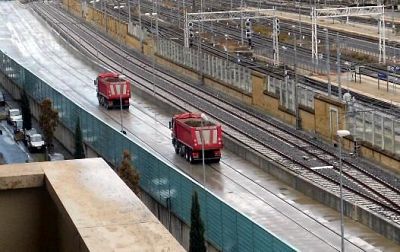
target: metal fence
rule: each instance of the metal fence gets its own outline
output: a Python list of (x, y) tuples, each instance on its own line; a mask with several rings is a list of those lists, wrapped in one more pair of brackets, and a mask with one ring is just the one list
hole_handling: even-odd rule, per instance
[(204, 52), (200, 54), (198, 49), (186, 48), (179, 44), (173, 41), (165, 39), (159, 39), (157, 46), (157, 53), (162, 56), (167, 58), (177, 63), (192, 69), (197, 72), (202, 72), (202, 73), (210, 76), (215, 79), (244, 91), (244, 92), (251, 93), (252, 91), (251, 70), (225, 59)]
[(121, 162), (123, 150), (129, 150), (133, 155), (133, 162), (141, 174), (140, 187), (158, 202), (169, 209), (186, 224), (190, 225), (190, 218), (191, 198), (194, 191), (198, 192), (207, 237), (210, 243), (218, 249), (225, 251), (295, 251), (295, 249), (278, 238), (262, 227), (253, 222), (247, 217), (230, 206), (208, 190), (204, 190), (202, 186), (180, 171), (167, 164), (159, 158), (157, 154), (141, 144), (133, 141), (120, 133), (118, 129), (113, 128), (97, 117), (89, 113), (14, 61), (2, 52), (0, 52), (0, 70), (37, 102), (41, 101), (45, 98), (50, 98), (59, 112), (61, 121), (65, 127), (74, 132), (76, 120), (80, 118), (84, 141), (107, 161), (115, 166)]
[[(275, 78), (268, 76), (267, 81), (267, 91), (279, 97), (280, 105), (289, 110), (295, 113), (295, 81), (287, 77), (283, 80)], [(314, 96), (316, 91), (308, 87), (301, 84), (297, 84), (298, 100), (298, 104), (311, 109), (314, 109)]]
[[(400, 120), (391, 115), (380, 112), (372, 108), (364, 106), (356, 102), (349, 102), (346, 117), (346, 124), (347, 128), (351, 133), (355, 140), (361, 140), (369, 143), (383, 150), (400, 155)], [(284, 80), (277, 79), (269, 76), (267, 80), (267, 91), (279, 97), (279, 102), (281, 106), (295, 113), (294, 90), (294, 80), (287, 78)], [(299, 84), (297, 86), (298, 98), (298, 103), (310, 109), (314, 109), (314, 95), (321, 92), (303, 85)]]
[[(323, 53), (318, 61), (313, 61), (309, 55), (300, 54), (299, 51), (295, 61), (294, 53), (294, 49), (285, 46), (281, 46), (280, 51), (280, 63), (285, 65), (292, 66), (296, 62), (298, 68), (320, 74), (327, 74), (325, 55)], [(269, 58), (273, 58), (273, 50), (272, 44), (270, 47), (258, 48), (254, 50), (254, 54), (264, 56)], [(335, 71), (336, 69), (335, 65), (333, 65), (334, 61), (330, 63), (331, 71)]]
[(392, 153), (400, 154), (400, 120), (394, 117), (377, 111), (359, 104), (355, 102), (351, 102), (346, 116), (347, 127), (356, 140), (360, 140), (368, 142), (374, 146)]

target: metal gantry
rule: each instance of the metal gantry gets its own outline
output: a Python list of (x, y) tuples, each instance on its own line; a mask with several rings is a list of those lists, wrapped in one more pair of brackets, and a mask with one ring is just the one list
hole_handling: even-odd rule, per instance
[(273, 19), (273, 32), (272, 36), (273, 42), (274, 60), (274, 64), (277, 65), (279, 64), (279, 51), (278, 34), (279, 27), (278, 29), (279, 22), (275, 14), (275, 9), (242, 9), (237, 11), (225, 11), (211, 12), (189, 13), (185, 13), (184, 36), (184, 43), (185, 47), (189, 47), (189, 23), (193, 24), (194, 23), (208, 22), (223, 21), (235, 20), (258, 19)]
[(348, 23), (349, 16), (355, 17), (356, 16), (374, 16), (378, 17), (379, 44), (379, 63), (386, 63), (385, 40), (385, 33), (384, 10), (384, 5), (379, 6), (353, 7), (332, 8), (328, 8), (320, 9), (312, 8), (311, 14), (312, 24), (312, 58), (318, 62), (318, 44), (317, 33), (318, 19), (327, 18), (346, 17)]

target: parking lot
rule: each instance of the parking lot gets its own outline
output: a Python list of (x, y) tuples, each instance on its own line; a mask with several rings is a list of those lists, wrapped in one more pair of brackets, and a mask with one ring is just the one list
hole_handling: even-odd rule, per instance
[(23, 163), (27, 161), (33, 161), (22, 142), (15, 142), (14, 137), (12, 130), (5, 120), (0, 121), (0, 130), (2, 131), (2, 135), (0, 135), (0, 164), (9, 163)]
[[(36, 162), (45, 161), (45, 153), (44, 149), (37, 151), (33, 153), (29, 152), (27, 147), (22, 140), (17, 141), (13, 126), (7, 123), (7, 110), (10, 108), (19, 108), (19, 104), (15, 101), (5, 92), (0, 88), (0, 92), (4, 94), (5, 103), (0, 103), (0, 129), (1, 133), (0, 138), (0, 164), (13, 163)], [(71, 159), (71, 154), (66, 151), (60, 144), (60, 143), (54, 140), (54, 148), (55, 152), (62, 153), (66, 159)], [(32, 126), (37, 129), (40, 134), (40, 130), (37, 121), (32, 120)]]

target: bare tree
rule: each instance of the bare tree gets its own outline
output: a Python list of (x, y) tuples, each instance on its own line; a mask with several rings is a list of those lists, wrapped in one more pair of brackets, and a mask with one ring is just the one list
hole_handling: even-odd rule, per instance
[(123, 154), (123, 159), (121, 163), (121, 165), (118, 170), (118, 174), (120, 177), (133, 192), (137, 195), (139, 195), (140, 191), (139, 185), (140, 177), (139, 173), (136, 169), (132, 164), (131, 159), (131, 155), (128, 150), (125, 150)]
[(28, 97), (25, 91), (26, 90), (23, 90), (21, 96), (21, 110), (23, 121), (23, 129), (30, 130), (32, 127), (32, 118), (30, 106)]
[(43, 131), (44, 139), (47, 145), (50, 152), (52, 152), (52, 146), (54, 136), (54, 132), (59, 122), (59, 118), (58, 111), (54, 110), (52, 107), (52, 101), (47, 98), (41, 102), (40, 105), (40, 109), (41, 113), (39, 117), (39, 125)]

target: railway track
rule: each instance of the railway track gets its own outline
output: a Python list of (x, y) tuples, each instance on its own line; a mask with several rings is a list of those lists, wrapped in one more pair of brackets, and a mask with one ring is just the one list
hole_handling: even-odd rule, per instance
[[(369, 50), (364, 48), (372, 48), (371, 50), (377, 50), (377, 46), (371, 44), (376, 44), (378, 40), (367, 36), (357, 35), (346, 32), (340, 32), (339, 39), (340, 43), (356, 51), (362, 49)], [(343, 67), (347, 61), (352, 64), (362, 65), (366, 66), (360, 70), (362, 74), (377, 79), (377, 72), (387, 72), (386, 66), (382, 65), (371, 64), (355, 61), (350, 57), (341, 55), (341, 62)], [(234, 38), (240, 40), (240, 34), (236, 27), (226, 26), (219, 24), (215, 24), (213, 27), (219, 28), (220, 33), (225, 33)], [(182, 19), (182, 15), (175, 15), (179, 12), (171, 12), (171, 9), (159, 5), (158, 8), (164, 17), (172, 23), (177, 20)], [(266, 43), (272, 47), (272, 39), (266, 37), (253, 34), (253, 43), (256, 47), (265, 48)], [(400, 44), (396, 42), (388, 41), (386, 47), (387, 57), (391, 57), (390, 55), (400, 55)], [(302, 47), (298, 46), (297, 48), (298, 58), (304, 57), (310, 59), (309, 62), (312, 62), (311, 57), (311, 49), (307, 47)], [(284, 32), (293, 32), (293, 28), (291, 28), (293, 25), (298, 26), (297, 22), (285, 20), (286, 21), (281, 23), (281, 30)], [(336, 57), (335, 53), (331, 53), (330, 61), (331, 69), (336, 69)], [(329, 36), (330, 45), (336, 45), (336, 32), (331, 32)], [(391, 81), (400, 85), (400, 80), (397, 80), (400, 76), (391, 72), (390, 74)], [(308, 37), (311, 37), (311, 31), (305, 24), (302, 28), (302, 33)], [(325, 34), (318, 30), (319, 39), (324, 46), (325, 43)], [(280, 42), (280, 45), (290, 49), (293, 55), (293, 44)], [(146, 6), (146, 0), (141, 3), (148, 11), (153, 11), (153, 6)], [(260, 20), (259, 23), (267, 26), (269, 21)], [(210, 30), (210, 26), (204, 25), (206, 29)], [(170, 33), (176, 33), (175, 29)], [(286, 59), (290, 62), (294, 59)], [(251, 64), (246, 63), (251, 68)], [(321, 64), (325, 66), (326, 62)], [(180, 11), (177, 7), (175, 10)], [(266, 6), (269, 8), (274, 6)], [(353, 42), (345, 42), (350, 40)], [(184, 21), (180, 20), (179, 23)]]
[[(349, 92), (355, 97), (357, 101), (367, 108), (380, 110), (384, 113), (392, 116), (398, 118), (400, 117), (400, 111), (398, 110), (398, 106), (378, 100), (363, 94), (355, 93), (342, 87), (342, 94)], [(241, 58), (241, 63), (253, 70), (269, 75), (276, 77), (274, 78), (284, 79), (283, 68), (281, 74), (277, 74), (277, 70), (270, 67), (260, 67), (257, 63), (245, 58)], [(326, 84), (304, 76), (299, 76), (298, 79), (299, 83), (318, 91), (326, 93), (328, 88)], [(222, 58), (228, 58), (230, 61), (237, 62), (237, 58), (234, 57), (207, 44), (203, 44), (202, 47), (206, 51)], [(381, 68), (367, 67), (362, 71), (366, 76), (376, 77), (376, 72), (384, 70)], [(163, 29), (165, 36), (176, 37), (182, 35), (171, 27), (170, 29), (159, 26)], [(299, 57), (305, 56), (309, 56), (310, 54), (309, 50), (305, 48), (297, 47)], [(226, 27), (222, 27), (231, 36), (240, 39), (240, 34), (233, 30)], [(265, 38), (261, 38), (257, 36), (254, 36), (253, 41), (260, 45), (264, 45), (265, 41), (273, 43)], [(162, 13), (166, 13), (166, 17), (170, 19), (178, 17), (174, 16), (171, 17), (167, 9), (160, 7)], [(337, 97), (339, 91), (337, 86), (332, 85), (332, 95)], [(331, 56), (331, 69), (335, 69), (337, 67), (334, 63), (336, 60), (336, 56)], [(148, 11), (153, 11), (151, 6), (146, 6), (144, 3), (144, 8)], [(293, 45), (284, 43), (285, 46), (293, 50)], [(350, 59), (345, 58), (341, 61), (343, 62)], [(294, 76), (293, 72), (289, 75)], [(182, 39), (180, 43), (184, 43)]]
[[(338, 178), (336, 170), (321, 171), (310, 169), (310, 166), (321, 166), (331, 164), (337, 168), (337, 157), (326, 152), (326, 159), (330, 154), (331, 163), (317, 158), (322, 150), (302, 139), (298, 138), (293, 134), (286, 133), (265, 121), (235, 106), (226, 103), (194, 86), (187, 86), (170, 75), (157, 69), (156, 73), (157, 79), (157, 88), (161, 96), (166, 95), (178, 98), (185, 97), (190, 104), (206, 112), (213, 111), (212, 116), (219, 119), (226, 125), (225, 132), (270, 159), (287, 167), (293, 171), (334, 193), (338, 195)], [(58, 19), (62, 18), (69, 19), (59, 23), (55, 17), (55, 9), (49, 8), (47, 14), (41, 13), (59, 24), (59, 28), (64, 26), (64, 32), (71, 32), (78, 46), (86, 48), (86, 52), (94, 56), (98, 55), (99, 59), (118, 71), (123, 67), (125, 75), (136, 80), (138, 75), (145, 79), (144, 74), (152, 71), (150, 62), (140, 61), (125, 51), (121, 52), (119, 47), (114, 45), (107, 39), (90, 30), (86, 25), (82, 27), (75, 24), (70, 17), (58, 12)], [(345, 181), (345, 198), (353, 198), (358, 205), (363, 206), (398, 224), (399, 209), (398, 186), (396, 191), (396, 186), (382, 181), (372, 180), (373, 175), (368, 182), (372, 182), (369, 186), (365, 186), (359, 181), (352, 179), (353, 176), (370, 176), (358, 170), (350, 163), (346, 163), (343, 169), (347, 172)], [(310, 155), (314, 154), (315, 159), (310, 162), (303, 159), (304, 154)], [(380, 195), (383, 190), (388, 195), (396, 195), (389, 198), (384, 198)], [(96, 40), (98, 49), (93, 48), (93, 44)], [(254, 126), (254, 120), (259, 122), (260, 126)], [(276, 151), (279, 145), (287, 147)], [(292, 139), (290, 143), (286, 143), (286, 138)], [(267, 129), (269, 134), (264, 134)], [(351, 173), (357, 171), (356, 175)], [(247, 133), (243, 128), (248, 129)], [(36, 11), (40, 12), (37, 7)], [(293, 155), (294, 151), (298, 152)]]
[[(240, 40), (240, 33), (237, 29), (235, 24), (227, 26), (220, 23), (214, 23), (211, 28), (210, 24), (203, 27), (211, 33), (217, 32), (222, 36), (224, 33), (237, 40)], [(367, 76), (377, 78), (377, 72), (386, 72), (387, 70), (384, 66), (380, 66), (364, 64), (366, 66), (360, 69), (361, 73)], [(160, 26), (163, 32), (163, 36), (167, 38), (170, 37), (181, 37), (183, 31), (177, 31), (175, 26), (170, 26), (166, 27), (167, 24), (165, 22)], [(180, 18), (175, 12), (173, 12), (168, 8), (162, 6), (158, 6), (158, 10), (163, 14), (160, 14), (165, 20), (172, 23)], [(256, 47), (263, 48), (269, 44), (272, 48), (272, 39), (257, 34), (253, 34), (253, 43)], [(298, 46), (297, 49), (298, 58), (309, 58), (311, 63), (311, 48), (303, 47)], [(245, 66), (264, 73), (269, 73), (269, 71), (261, 70), (264, 69), (251, 60), (241, 59), (242, 62)], [(221, 50), (212, 47), (205, 44), (203, 47), (207, 49), (208, 52), (226, 58), (226, 52), (221, 52)], [(286, 22), (281, 24), (281, 30), (288, 32), (294, 32), (290, 27), (292, 25), (298, 25), (294, 22)], [(353, 58), (342, 56), (341, 59), (341, 65), (345, 66), (348, 61), (352, 65), (361, 63), (359, 62), (353, 62)], [(336, 70), (336, 55), (331, 52), (330, 63), (331, 70)], [(153, 7), (145, 1), (141, 4), (144, 11), (153, 12)], [(294, 49), (293, 44), (280, 42), (280, 45), (288, 49), (293, 55)], [(336, 44), (336, 34), (330, 34), (330, 44), (332, 45)], [(311, 31), (307, 27), (303, 27), (303, 31), (309, 38), (311, 35)], [(341, 44), (349, 38), (343, 35), (339, 35), (339, 40)], [(320, 34), (321, 44), (325, 44), (325, 34)], [(128, 19), (128, 15), (125, 11), (121, 11), (126, 22)], [(238, 59), (229, 54), (229, 60), (234, 61)], [(261, 23), (265, 24), (269, 21), (260, 20)], [(392, 77), (400, 77), (398, 75), (391, 73)], [(183, 45), (183, 41), (182, 39), (178, 41)], [(321, 63), (322, 67), (326, 65), (325, 63)], [(342, 72), (346, 71), (342, 66)], [(289, 61), (294, 60), (291, 57)], [(386, 49), (392, 48), (394, 50), (391, 46)]]

